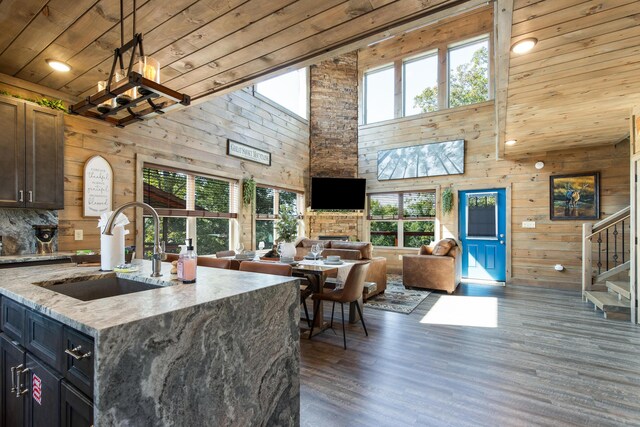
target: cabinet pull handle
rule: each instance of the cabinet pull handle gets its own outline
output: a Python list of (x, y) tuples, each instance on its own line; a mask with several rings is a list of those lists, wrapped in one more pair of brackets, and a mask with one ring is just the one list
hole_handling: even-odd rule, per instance
[(72, 349), (65, 349), (65, 354), (66, 354), (72, 357), (76, 360), (80, 360), (91, 356), (91, 352), (84, 353), (84, 354), (80, 353), (82, 346), (80, 345), (77, 346)]
[(10, 368), (11, 374), (11, 393), (12, 393), (16, 392), (17, 388), (16, 387), (16, 372), (24, 367), (23, 366), (22, 364), (16, 367), (12, 367)]
[(23, 190), (19, 190), (19, 200), (17, 201), (21, 202), (24, 202), (24, 192)]
[(28, 393), (29, 389), (27, 388), (22, 389), (21, 379), (21, 375), (25, 373), (27, 373), (31, 370), (28, 368), (24, 368), (26, 369), (17, 370), (16, 373), (17, 384), (16, 393), (16, 398), (20, 398), (24, 394)]
[(33, 201), (33, 191), (29, 190), (28, 193), (29, 202), (32, 203)]

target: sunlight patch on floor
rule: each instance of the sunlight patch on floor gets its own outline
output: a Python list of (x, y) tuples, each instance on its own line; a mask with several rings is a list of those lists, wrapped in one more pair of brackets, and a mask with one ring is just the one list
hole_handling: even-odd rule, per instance
[(426, 324), (451, 325), (492, 328), (496, 328), (498, 322), (497, 297), (449, 296), (445, 295), (438, 300), (420, 322)]

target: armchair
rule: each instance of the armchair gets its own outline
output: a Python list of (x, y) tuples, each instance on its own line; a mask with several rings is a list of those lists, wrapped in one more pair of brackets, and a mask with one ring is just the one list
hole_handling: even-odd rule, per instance
[(462, 246), (454, 239), (443, 239), (433, 247), (427, 246), (421, 246), (419, 254), (413, 255), (403, 255), (403, 283), (405, 287), (426, 288), (426, 289), (443, 290), (450, 294), (454, 292), (460, 282), (462, 267)]

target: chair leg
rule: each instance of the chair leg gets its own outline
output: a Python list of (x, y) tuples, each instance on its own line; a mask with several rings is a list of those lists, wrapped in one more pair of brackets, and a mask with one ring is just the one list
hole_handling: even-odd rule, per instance
[(309, 315), (308, 308), (306, 302), (306, 300), (305, 300), (301, 303), (303, 303), (304, 310), (306, 318), (307, 323), (310, 329), (312, 326), (312, 324)]
[(332, 307), (331, 321), (330, 324), (331, 329), (333, 329), (333, 322), (335, 306), (335, 302), (334, 300)]
[(319, 309), (320, 308), (320, 304), (317, 304), (317, 305), (314, 311), (314, 316), (311, 325), (311, 327), (309, 335), (309, 339), (311, 339), (313, 335), (313, 332), (314, 324), (317, 318)]
[(344, 347), (345, 351), (347, 349), (346, 340), (345, 320), (344, 315), (344, 304), (342, 303), (341, 302), (342, 321), (343, 337), (344, 343)]
[(355, 303), (360, 319), (365, 332), (365, 335), (368, 336), (368, 334), (366, 326), (364, 320), (362, 311), (357, 300), (356, 299)]

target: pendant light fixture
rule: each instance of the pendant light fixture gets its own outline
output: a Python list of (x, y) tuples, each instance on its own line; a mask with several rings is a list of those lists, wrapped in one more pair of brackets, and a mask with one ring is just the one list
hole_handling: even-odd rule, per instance
[[(129, 124), (153, 117), (180, 106), (186, 106), (190, 104), (190, 97), (163, 86), (160, 82), (160, 63), (155, 59), (145, 54), (143, 46), (143, 37), (141, 33), (136, 33), (136, 0), (133, 0), (133, 39), (124, 44), (124, 23), (123, 0), (120, 0), (120, 20), (121, 46), (115, 49), (112, 66), (107, 80), (98, 82), (98, 92), (92, 95), (74, 105), (69, 108), (70, 113), (105, 121), (119, 127), (123, 127)], [(128, 53), (128, 63), (124, 58)]]

